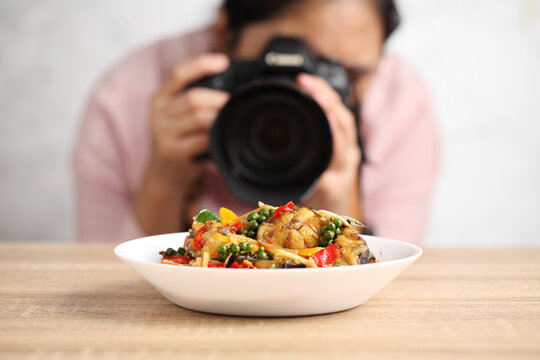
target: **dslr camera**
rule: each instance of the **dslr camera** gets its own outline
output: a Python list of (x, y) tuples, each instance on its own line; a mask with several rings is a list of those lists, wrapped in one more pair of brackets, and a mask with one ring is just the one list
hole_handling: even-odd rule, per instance
[(333, 140), (328, 120), (323, 110), (316, 101), (297, 86), (295, 77), (302, 72), (318, 75), (326, 80), (337, 92), (345, 104), (349, 93), (349, 79), (346, 71), (337, 61), (317, 56), (299, 37), (275, 37), (268, 44), (260, 56), (253, 60), (231, 59), (229, 68), (223, 72), (192, 83), (189, 87), (206, 87), (230, 92), (231, 96), (218, 115), (210, 133), (210, 153), (220, 170), (229, 188), (235, 197), (248, 204), (256, 204), (258, 200), (268, 203), (285, 203), (290, 200), (299, 201), (306, 199), (314, 188), (320, 176), (328, 166), (332, 156)]

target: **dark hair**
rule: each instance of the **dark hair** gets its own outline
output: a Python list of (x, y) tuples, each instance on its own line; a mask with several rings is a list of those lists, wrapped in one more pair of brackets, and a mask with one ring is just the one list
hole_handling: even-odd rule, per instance
[[(236, 37), (248, 25), (263, 20), (268, 19), (276, 15), (287, 7), (297, 3), (309, 1), (310, 0), (224, 0), (224, 8), (228, 18), (228, 27)], [(398, 26), (400, 22), (400, 18), (394, 0), (371, 0), (377, 9), (382, 21), (385, 38), (385, 41), (389, 37)]]

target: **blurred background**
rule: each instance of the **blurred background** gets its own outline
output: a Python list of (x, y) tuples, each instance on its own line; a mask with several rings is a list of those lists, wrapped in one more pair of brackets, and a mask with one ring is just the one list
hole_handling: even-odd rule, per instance
[[(430, 226), (423, 244), (434, 246), (540, 246), (540, 0), (409, 0), (397, 2), (403, 18), (402, 25), (388, 44), (388, 51), (399, 54), (422, 74), (431, 88), (444, 144), (444, 166), (433, 200)], [(88, 1), (50, 0), (1, 0), (0, 5), (0, 240), (44, 240), (71, 241), (74, 237), (74, 202), (70, 160), (74, 138), (87, 97), (104, 71), (134, 50), (160, 38), (202, 27), (212, 22), (219, 0), (180, 1), (176, 0), (98, 0)]]

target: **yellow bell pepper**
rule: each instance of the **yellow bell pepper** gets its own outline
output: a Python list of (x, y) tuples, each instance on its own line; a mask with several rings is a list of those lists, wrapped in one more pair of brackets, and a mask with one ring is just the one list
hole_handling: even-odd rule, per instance
[(226, 244), (231, 242), (231, 239), (227, 236), (222, 235), (220, 234), (216, 234), (215, 237), (219, 240), (224, 243), (226, 243)]
[(298, 254), (305, 257), (309, 258), (310, 257), (317, 252), (322, 249), (324, 248), (320, 247), (316, 247), (314, 248), (308, 248), (301, 250)]
[(221, 207), (219, 211), (220, 218), (223, 225), (229, 225), (235, 220), (236, 220), (238, 216), (232, 211), (224, 207)]

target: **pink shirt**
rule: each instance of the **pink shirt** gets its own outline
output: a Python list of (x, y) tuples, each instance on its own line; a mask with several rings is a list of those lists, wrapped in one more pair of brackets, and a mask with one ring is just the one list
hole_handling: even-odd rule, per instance
[[(144, 236), (132, 214), (132, 202), (141, 183), (151, 144), (148, 119), (150, 98), (175, 66), (199, 54), (211, 51), (212, 42), (209, 31), (201, 31), (162, 41), (144, 49), (129, 57), (111, 70), (98, 85), (87, 106), (74, 153), (74, 171), (77, 185), (78, 237), (82, 240), (108, 240), (121, 241)], [(427, 221), (429, 199), (438, 168), (438, 150), (436, 130), (427, 90), (421, 80), (405, 65), (394, 57), (385, 56), (381, 62), (376, 76), (363, 102), (361, 129), (365, 144), (365, 150), (370, 162), (362, 167), (361, 188), (366, 223), (373, 227), (376, 235), (419, 243)], [(197, 200), (197, 207), (216, 209), (223, 205), (241, 214), (250, 209), (234, 199), (227, 189), (222, 178), (214, 165), (208, 164), (204, 170), (205, 193)]]

